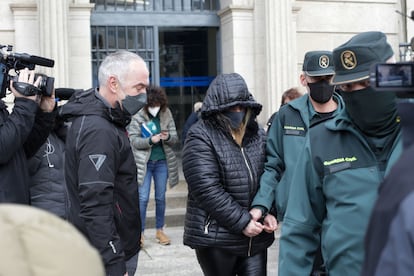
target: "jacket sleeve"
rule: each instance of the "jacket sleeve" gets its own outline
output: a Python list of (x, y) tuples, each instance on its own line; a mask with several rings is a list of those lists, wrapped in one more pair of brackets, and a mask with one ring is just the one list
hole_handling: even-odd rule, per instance
[(144, 121), (144, 119), (141, 115), (141, 111), (131, 117), (132, 118), (130, 123), (127, 127), (128, 135), (133, 149), (143, 150), (148, 149), (151, 147), (150, 140), (150, 138), (142, 137), (142, 135), (141, 126)]
[(310, 275), (311, 273), (316, 251), (320, 243), (320, 230), (322, 221), (325, 215), (325, 200), (322, 191), (322, 184), (313, 166), (309, 147), (307, 142), (301, 155), (303, 157), (298, 160), (295, 171), (304, 173), (298, 173), (293, 177), (290, 190), (288, 204), (280, 238), (279, 275)]
[(43, 112), (39, 107), (37, 110), (34, 124), (29, 136), (24, 145), (25, 152), (27, 157), (29, 158), (34, 155), (41, 146), (46, 140), (54, 126), (55, 120), (57, 113), (57, 109), (51, 112)]
[(413, 263), (414, 255), (414, 220), (412, 214), (414, 203), (414, 194), (413, 192), (403, 200), (397, 213), (396, 214), (389, 227), (389, 232), (388, 237), (382, 237), (387, 240), (387, 241), (383, 250), (379, 256), (378, 264), (375, 270), (375, 275), (381, 276), (390, 275), (400, 275), (405, 276), (412, 275), (414, 270), (414, 261)]
[(251, 218), (247, 209), (242, 207), (224, 188), (223, 180), (221, 175), (220, 164), (222, 161), (217, 159), (212, 141), (208, 137), (208, 133), (199, 131), (194, 132), (192, 127), (189, 132), (183, 153), (183, 170), (188, 186), (188, 192), (195, 200), (203, 210), (216, 220), (218, 224), (225, 227), (235, 233), (241, 233), (249, 222)]
[(120, 238), (117, 231), (114, 219), (114, 187), (116, 179), (116, 174), (119, 161), (119, 149), (117, 135), (112, 129), (88, 125), (79, 135), (79, 140), (77, 144), (77, 155), (79, 159), (78, 180), (78, 191), (80, 202), (80, 216), (85, 223), (85, 227), (92, 244), (97, 248), (101, 255), (107, 271), (111, 275), (122, 275), (126, 272), (123, 249)]
[(252, 206), (258, 205), (265, 207), (269, 212), (275, 199), (276, 188), (285, 169), (283, 146), (283, 127), (280, 118), (280, 113), (278, 112), (273, 120), (273, 122), (268, 130), (268, 133), (266, 143), (266, 160), (263, 174), (260, 179), (260, 185), (255, 197), (253, 198)]
[(22, 98), (16, 98), (14, 107), (12, 112), (9, 116), (5, 118), (5, 121), (0, 124), (0, 153), (0, 164), (4, 164), (9, 162), (10, 158), (12, 158), (16, 152), (24, 146), (24, 144), (28, 138), (31, 130), (33, 128), (35, 115), (39, 106), (33, 101), (28, 99)]
[(171, 109), (167, 109), (167, 124), (166, 129), (168, 130), (169, 136), (168, 140), (167, 140), (162, 143), (168, 144), (166, 145), (172, 146), (179, 142), (177, 141), (179, 140), (175, 124), (172, 114), (170, 110)]

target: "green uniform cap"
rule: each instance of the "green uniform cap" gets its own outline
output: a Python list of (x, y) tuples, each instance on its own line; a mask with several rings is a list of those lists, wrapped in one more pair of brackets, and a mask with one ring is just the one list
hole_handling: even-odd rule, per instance
[(347, 42), (338, 47), (333, 50), (333, 61), (335, 69), (335, 74), (332, 80), (332, 84), (334, 85), (361, 81), (369, 78), (370, 67), (373, 64), (387, 61), (394, 53), (389, 43), (388, 44), (384, 33), (376, 31), (371, 31), (369, 32), (364, 32), (356, 35)]
[(306, 75), (311, 76), (317, 76), (334, 75), (334, 69), (332, 61), (332, 51), (310, 51), (305, 54), (304, 62), (302, 69)]

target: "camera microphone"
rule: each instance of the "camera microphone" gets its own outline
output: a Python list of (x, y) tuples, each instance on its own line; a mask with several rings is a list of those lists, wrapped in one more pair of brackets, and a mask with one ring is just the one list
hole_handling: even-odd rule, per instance
[(54, 60), (37, 56), (31, 55), (24, 53), (12, 53), (11, 52), (10, 57), (14, 57), (12, 58), (23, 61), (29, 63), (47, 67), (53, 67), (54, 65)]
[(74, 93), (78, 93), (79, 91), (83, 91), (83, 89), (64, 88), (63, 88), (56, 88), (55, 91), (55, 97), (60, 100), (68, 100)]

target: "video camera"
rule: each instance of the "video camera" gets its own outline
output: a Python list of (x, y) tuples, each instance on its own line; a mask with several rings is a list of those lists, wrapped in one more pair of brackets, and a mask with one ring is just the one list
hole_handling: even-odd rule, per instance
[[(30, 96), (38, 94), (48, 96), (52, 95), (54, 84), (54, 77), (49, 77), (43, 74), (35, 74), (35, 80), (41, 75), (41, 81), (37, 89), (23, 84), (18, 85), (17, 78), (20, 70), (27, 68), (34, 71), (35, 65), (50, 67), (54, 67), (54, 60), (32, 55), (25, 53), (16, 53), (12, 52), (12, 45), (0, 45), (0, 98), (6, 97), (6, 89), (10, 89), (10, 82), (12, 79), (17, 86), (14, 86), (18, 92), (26, 96)], [(9, 75), (9, 71), (13, 69), (16, 72), (17, 76)]]

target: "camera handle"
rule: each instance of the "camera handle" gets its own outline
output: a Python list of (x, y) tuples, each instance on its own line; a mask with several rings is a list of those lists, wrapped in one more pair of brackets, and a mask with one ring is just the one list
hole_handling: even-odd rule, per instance
[(21, 94), (25, 96), (32, 96), (41, 94), (41, 89), (33, 85), (27, 83), (21, 82), (13, 82), (13, 87)]

